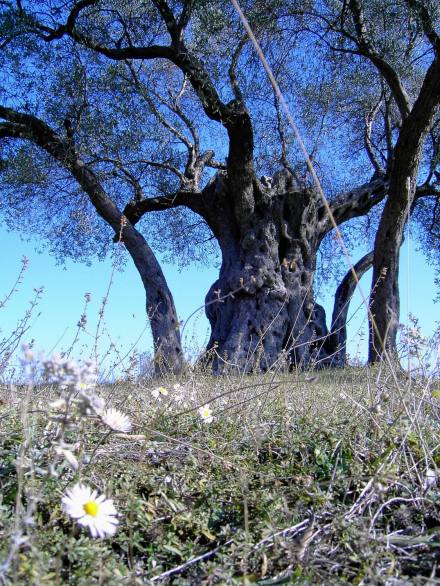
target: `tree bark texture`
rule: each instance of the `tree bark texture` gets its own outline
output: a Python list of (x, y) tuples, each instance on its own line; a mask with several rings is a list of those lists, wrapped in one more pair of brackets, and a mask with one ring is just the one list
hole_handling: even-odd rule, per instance
[[(248, 371), (271, 368), (281, 360), (288, 364), (304, 367), (314, 363), (322, 366), (334, 363), (333, 351), (329, 342), (324, 309), (314, 301), (313, 284), (316, 267), (316, 255), (321, 240), (331, 228), (324, 208), (316, 191), (298, 183), (288, 171), (281, 171), (266, 183), (254, 180), (253, 185), (254, 208), (252, 213), (246, 213), (234, 206), (234, 200), (226, 173), (219, 173), (203, 192), (203, 203), (199, 210), (210, 226), (220, 245), (222, 256), (222, 263), (218, 280), (211, 287), (206, 297), (206, 313), (211, 325), (212, 331), (208, 347), (216, 371), (232, 368)], [(361, 210), (384, 196), (386, 183), (381, 179), (348, 194), (335, 202), (334, 212), (341, 222), (358, 214)]]
[(258, 187), (260, 197), (253, 213), (239, 216), (230, 193), (228, 184), (220, 174), (211, 186), (210, 200), (214, 210), (222, 210), (209, 218), (211, 226), (219, 242), (222, 255), (222, 263), (218, 280), (212, 286), (206, 298), (206, 312), (212, 328), (208, 349), (215, 349), (215, 369), (220, 370), (226, 365), (232, 365), (242, 370), (267, 369), (275, 364), (285, 350), (291, 355), (294, 347), (295, 361), (302, 364), (310, 360), (311, 340), (314, 336), (312, 284), (316, 261), (316, 220), (316, 199), (313, 194), (299, 188), (290, 176), (280, 173), (270, 188)]

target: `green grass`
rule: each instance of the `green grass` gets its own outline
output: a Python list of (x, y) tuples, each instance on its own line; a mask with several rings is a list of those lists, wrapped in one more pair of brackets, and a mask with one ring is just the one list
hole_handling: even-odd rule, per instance
[[(0, 583), (11, 584), (177, 584), (433, 584), (440, 559), (439, 428), (438, 382), (400, 378), (385, 369), (348, 369), (344, 371), (214, 378), (192, 373), (179, 381), (192, 396), (190, 406), (178, 409), (172, 399), (175, 380), (159, 381), (171, 391), (165, 401), (156, 402), (150, 391), (160, 383), (118, 384), (99, 389), (102, 396), (129, 415), (136, 426), (129, 435), (106, 433), (92, 417), (75, 421), (65, 434), (83, 460), (77, 473), (53, 455), (47, 405), (59, 395), (52, 387), (4, 389), (0, 395), (0, 568)], [(79, 478), (113, 498), (120, 515), (120, 527), (114, 537), (96, 541), (66, 516), (61, 507), (62, 493)], [(202, 423), (196, 408), (208, 400), (215, 418), (211, 424)], [(438, 477), (427, 487), (428, 469)], [(51, 461), (57, 474), (52, 478), (46, 474)]]

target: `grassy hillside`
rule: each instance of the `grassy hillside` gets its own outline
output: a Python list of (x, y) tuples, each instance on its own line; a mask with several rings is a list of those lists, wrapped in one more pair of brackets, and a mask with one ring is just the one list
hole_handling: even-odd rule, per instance
[[(428, 379), (411, 380), (389, 368), (353, 369), (334, 372), (271, 374), (215, 378), (191, 372), (178, 380), (129, 382), (95, 388), (69, 378), (63, 388), (53, 384), (1, 389), (0, 400), (0, 584), (177, 584), (434, 584), (440, 569), (439, 419), (440, 393), (438, 382)], [(111, 497), (118, 512), (119, 526), (114, 536), (97, 539), (66, 514), (61, 501), (67, 490), (79, 482)], [(129, 433), (113, 432), (100, 415), (100, 400), (126, 414), (133, 424)], [(203, 404), (212, 411), (203, 415), (199, 409)]]

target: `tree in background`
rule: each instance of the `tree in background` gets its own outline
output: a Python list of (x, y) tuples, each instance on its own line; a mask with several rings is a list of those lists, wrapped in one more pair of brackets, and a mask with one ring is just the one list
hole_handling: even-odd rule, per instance
[[(147, 290), (149, 312), (161, 318), (156, 348), (167, 348), (167, 361), (179, 364), (181, 352), (172, 297), (146, 239), (163, 252), (184, 262), (211, 257), (211, 245), (217, 243), (222, 257), (219, 277), (206, 296), (206, 311), (212, 330), (209, 343), (217, 372), (227, 363), (244, 368), (268, 368), (286, 355), (291, 362), (333, 364), (343, 359), (344, 331), (337, 314), (329, 337), (323, 309), (313, 299), (318, 253), (338, 268), (331, 242), (332, 221), (291, 140), (281, 110), (232, 6), (227, 2), (186, 1), (169, 3), (159, 0), (146, 3), (84, 0), (71, 3), (41, 2), (36, 10), (33, 3), (2, 2), (2, 76), (0, 137), (15, 140), (4, 141), (2, 210), (10, 225), (36, 231), (80, 259), (107, 247), (109, 232), (97, 228), (88, 210), (91, 204), (128, 248)], [(435, 237), (426, 239), (427, 227), (438, 225), (437, 199), (438, 125), (436, 114), (438, 60), (435, 27), (438, 19), (433, 5), (410, 2), (290, 2), (280, 1), (242, 3), (288, 101), (293, 103), (329, 200), (333, 219), (355, 243), (366, 236), (358, 218), (379, 222), (375, 245), (372, 308), (378, 327), (370, 340), (370, 360), (381, 356), (383, 340), (394, 350), (398, 308), (398, 251), (406, 219), (401, 207), (424, 197), (419, 233), (435, 247)], [(401, 188), (401, 177), (407, 163), (411, 186), (409, 200)], [(385, 197), (386, 203), (379, 221), (374, 211)], [(141, 221), (146, 240), (136, 226)], [(60, 231), (60, 218), (67, 229)]]
[[(325, 40), (331, 51), (346, 57), (345, 61), (350, 62), (358, 56), (362, 65), (371, 71), (371, 82), (382, 91), (377, 94), (377, 102), (366, 116), (365, 148), (377, 173), (387, 177), (389, 184), (386, 201), (380, 220), (374, 244), (373, 275), (371, 298), (371, 313), (374, 318), (370, 328), (369, 361), (373, 362), (381, 357), (384, 347), (395, 352), (399, 318), (399, 253), (405, 225), (416, 198), (429, 194), (438, 198), (436, 167), (438, 163), (438, 122), (435, 118), (440, 102), (440, 37), (436, 30), (439, 24), (439, 11), (437, 3), (414, 0), (380, 3), (371, 1), (350, 0), (334, 10), (334, 3), (328, 3), (327, 11), (320, 9), (313, 17), (315, 21), (324, 22)], [(379, 124), (381, 135), (372, 136), (372, 128), (379, 115), (384, 120)], [(421, 167), (424, 177), (417, 188)], [(431, 140), (425, 145), (429, 132)]]

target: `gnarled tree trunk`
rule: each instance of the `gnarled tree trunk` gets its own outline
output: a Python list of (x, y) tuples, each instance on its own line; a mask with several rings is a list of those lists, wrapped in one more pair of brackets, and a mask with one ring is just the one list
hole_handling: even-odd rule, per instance
[[(205, 208), (204, 216), (211, 227), (221, 247), (222, 261), (219, 278), (212, 286), (206, 298), (206, 313), (212, 328), (208, 350), (216, 349), (213, 358), (215, 370), (220, 371), (227, 367), (237, 367), (241, 370), (269, 369), (284, 357), (291, 364), (306, 366), (312, 361), (322, 365), (331, 363), (324, 308), (315, 303), (313, 296), (313, 283), (316, 266), (316, 255), (321, 240), (330, 227), (316, 190), (299, 185), (290, 173), (283, 170), (265, 183), (254, 180), (255, 207), (252, 213), (243, 214), (234, 207), (226, 174), (218, 174), (204, 192)], [(353, 212), (360, 200), (356, 192), (346, 207)], [(221, 209), (221, 213), (210, 213), (208, 209), (217, 210)], [(372, 194), (366, 191), (367, 201)]]

